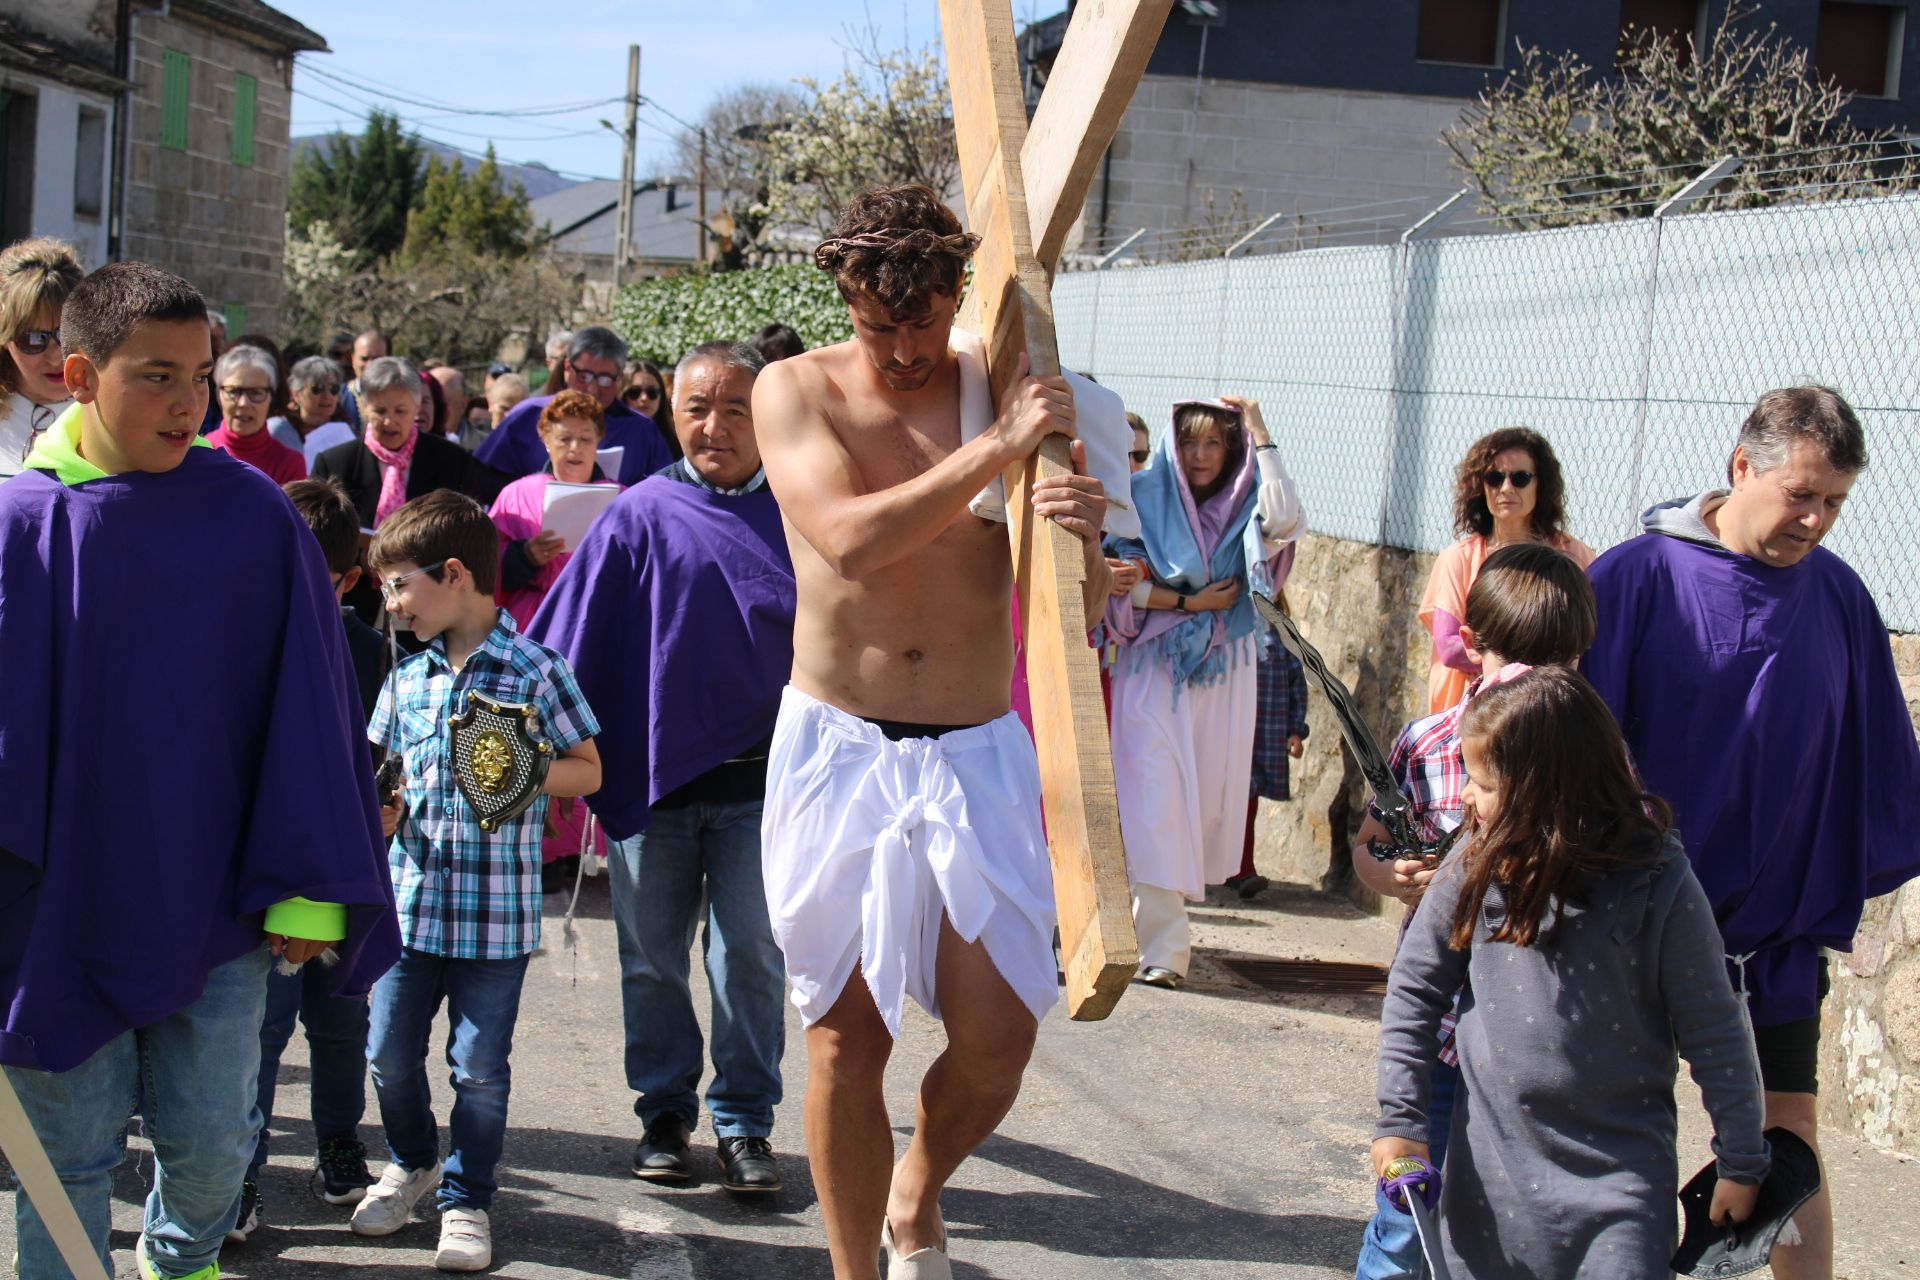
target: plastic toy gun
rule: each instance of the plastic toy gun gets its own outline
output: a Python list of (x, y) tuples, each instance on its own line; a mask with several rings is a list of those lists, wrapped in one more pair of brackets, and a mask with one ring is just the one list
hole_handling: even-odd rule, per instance
[(1399, 789), (1383, 754), (1361, 715), (1350, 691), (1327, 667), (1319, 652), (1308, 642), (1288, 616), (1269, 598), (1255, 591), (1250, 594), (1258, 614), (1275, 628), (1284, 646), (1301, 662), (1308, 680), (1320, 691), (1334, 711), (1342, 736), (1374, 793), (1372, 811), (1389, 831), (1390, 841), (1370, 840), (1369, 851), (1378, 860), (1416, 859), (1438, 861), (1451, 849), (1465, 828), (1457, 827), (1437, 841), (1423, 840), (1411, 803)]

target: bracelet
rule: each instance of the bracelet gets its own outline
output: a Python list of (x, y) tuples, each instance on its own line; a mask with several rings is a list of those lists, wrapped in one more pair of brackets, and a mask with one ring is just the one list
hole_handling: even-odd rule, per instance
[(1264, 444), (1256, 445), (1255, 452), (1266, 451), (1277, 451), (1277, 445), (1270, 443)]

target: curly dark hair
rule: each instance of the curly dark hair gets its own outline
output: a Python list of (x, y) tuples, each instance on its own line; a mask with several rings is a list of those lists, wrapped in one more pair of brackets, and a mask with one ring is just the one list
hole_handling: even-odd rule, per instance
[(864, 296), (882, 304), (896, 320), (923, 313), (934, 294), (959, 295), (968, 262), (980, 238), (963, 230), (957, 216), (924, 184), (867, 189), (854, 198), (839, 217), (832, 235), (818, 246), (813, 259), (819, 268), (832, 274), (842, 297), (852, 303)]
[(1457, 534), (1491, 536), (1494, 521), (1485, 498), (1485, 479), (1499, 453), (1522, 447), (1532, 455), (1537, 498), (1529, 521), (1535, 538), (1552, 545), (1565, 536), (1564, 483), (1561, 468), (1547, 438), (1529, 427), (1515, 426), (1496, 430), (1480, 438), (1471, 447), (1457, 469), (1453, 525)]

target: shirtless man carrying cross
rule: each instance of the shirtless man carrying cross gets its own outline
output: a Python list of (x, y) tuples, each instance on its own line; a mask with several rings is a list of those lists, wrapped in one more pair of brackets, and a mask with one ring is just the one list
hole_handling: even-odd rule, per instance
[[(1041, 1016), (1058, 998), (1051, 940), (1055, 913), (1033, 744), (1009, 708), (1014, 653), (1009, 622), (1012, 570), (1007, 529), (970, 514), (968, 501), (1050, 434), (1075, 435), (1072, 395), (1061, 378), (1017, 380), (991, 424), (964, 440), (960, 369), (948, 343), (967, 261), (977, 242), (928, 188), (906, 187), (863, 192), (815, 255), (847, 300), (855, 338), (768, 367), (755, 386), (753, 408), (767, 474), (784, 514), (798, 588), (794, 665), (770, 755), (762, 845), (770, 913), (807, 1031), (806, 1133), (836, 1280), (878, 1280), (877, 1251), (888, 1248), (891, 1279), (949, 1277), (938, 1194), (963, 1159), (993, 1131), (1015, 1101)], [(944, 1023), (949, 1044), (921, 1081), (914, 1137), (897, 1167), (882, 1084), (906, 995)], [(1034, 510), (1077, 534), (1085, 547), (1087, 615), (1097, 615), (1110, 579), (1097, 543), (1106, 505), (1099, 481), (1077, 474), (1036, 484)]]

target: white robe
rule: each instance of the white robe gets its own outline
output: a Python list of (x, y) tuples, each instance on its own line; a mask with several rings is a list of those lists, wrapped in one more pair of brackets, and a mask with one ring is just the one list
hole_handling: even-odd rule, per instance
[(872, 724), (787, 686), (770, 751), (763, 825), (763, 871), (773, 932), (783, 952), (793, 1000), (810, 1026), (831, 1009), (858, 965), (891, 1034), (898, 1036), (906, 995), (939, 1018), (936, 959), (943, 913), (964, 942), (981, 941), (1000, 975), (1039, 1020), (1059, 998), (1051, 943), (1056, 911), (1041, 819), (1038, 766), (1032, 743), (1014, 714), (934, 738), (888, 739)]

